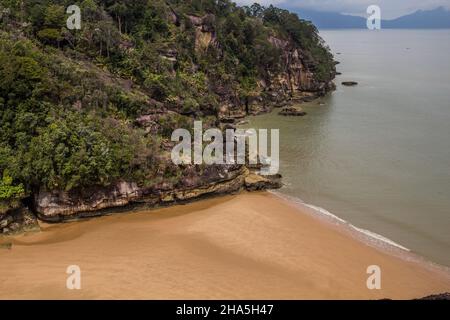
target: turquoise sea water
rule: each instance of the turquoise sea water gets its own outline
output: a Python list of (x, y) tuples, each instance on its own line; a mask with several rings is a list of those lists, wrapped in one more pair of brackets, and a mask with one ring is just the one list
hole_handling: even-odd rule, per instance
[[(328, 97), (304, 106), (309, 115), (302, 118), (278, 116), (277, 111), (269, 114), (250, 118), (250, 128), (280, 128), (281, 150), (281, 171), (287, 185), (281, 192), (325, 209), (357, 226), (380, 234), (435, 262), (450, 266), (450, 30), (384, 30), (378, 31), (358, 30), (321, 31), (323, 37), (341, 63), (337, 70), (344, 73), (336, 79), (338, 89)], [(355, 87), (345, 87), (339, 84), (343, 81), (356, 81), (360, 84)]]

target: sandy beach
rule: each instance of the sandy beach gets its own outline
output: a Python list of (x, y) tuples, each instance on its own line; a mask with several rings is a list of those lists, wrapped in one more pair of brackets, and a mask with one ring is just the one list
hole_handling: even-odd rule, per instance
[[(0, 299), (6, 299), (378, 299), (382, 298), (407, 299), (450, 291), (450, 278), (447, 271), (416, 261), (405, 254), (403, 258), (368, 245), (340, 227), (316, 217), (297, 205), (269, 193), (256, 193), (232, 196), (156, 210), (125, 213), (77, 222), (56, 225), (42, 224), (42, 232), (11, 238), (0, 239), (0, 243), (12, 242), (11, 250), (0, 246)], [(366, 285), (367, 275), (366, 270), (369, 265), (379, 265), (382, 272), (382, 290), (369, 290)], [(81, 269), (82, 290), (67, 290), (66, 285), (68, 265), (78, 265)]]

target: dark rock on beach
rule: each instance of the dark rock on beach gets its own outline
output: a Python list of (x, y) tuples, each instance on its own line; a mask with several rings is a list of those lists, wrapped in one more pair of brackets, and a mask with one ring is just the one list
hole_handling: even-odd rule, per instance
[(37, 218), (31, 211), (24, 207), (20, 207), (20, 208), (12, 210), (3, 215), (0, 219), (0, 234), (10, 235), (29, 231), (38, 231), (40, 228), (38, 223)]
[(186, 168), (183, 181), (176, 185), (169, 185), (161, 184), (148, 187), (142, 187), (137, 184), (123, 181), (109, 187), (99, 188), (99, 187), (68, 192), (64, 191), (48, 191), (42, 190), (36, 194), (34, 201), (38, 216), (42, 221), (55, 222), (105, 215), (108, 210), (133, 205), (148, 207), (156, 207), (189, 202), (215, 196), (237, 193), (243, 190), (251, 191), (275, 189), (282, 187), (280, 175), (268, 176), (260, 176), (242, 165), (228, 165), (226, 166), (211, 166), (200, 175), (194, 168)]
[(420, 299), (418, 300), (450, 300), (450, 293), (446, 292), (448, 293), (437, 294), (435, 295), (431, 295)]

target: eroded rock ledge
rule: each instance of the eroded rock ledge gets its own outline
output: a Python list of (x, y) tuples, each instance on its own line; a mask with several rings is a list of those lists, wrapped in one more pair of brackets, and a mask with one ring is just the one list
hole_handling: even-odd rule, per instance
[(60, 222), (66, 220), (104, 215), (108, 209), (118, 208), (133, 205), (138, 205), (146, 207), (153, 207), (169, 205), (197, 200), (207, 197), (236, 193), (244, 190), (253, 191), (281, 188), (281, 175), (266, 177), (260, 176), (244, 166), (235, 165), (210, 168), (195, 181), (191, 179), (185, 179), (182, 184), (174, 188), (161, 184), (150, 187), (140, 187), (135, 183), (122, 181), (109, 187), (103, 188), (90, 188), (71, 192), (59, 191), (39, 191), (34, 198), (35, 211), (40, 220), (50, 222)]
[(9, 235), (25, 232), (39, 230), (38, 219), (48, 222), (60, 222), (82, 218), (100, 216), (104, 215), (115, 209), (125, 210), (129, 206), (137, 206), (151, 208), (189, 202), (215, 196), (237, 193), (241, 191), (256, 191), (281, 188), (281, 175), (269, 176), (261, 176), (256, 173), (254, 168), (249, 170), (246, 166), (238, 165), (228, 165), (226, 166), (210, 166), (201, 172), (193, 174), (186, 170), (186, 176), (175, 186), (165, 182), (148, 187), (142, 187), (133, 182), (120, 181), (108, 187), (92, 187), (69, 192), (63, 191), (53, 191), (41, 190), (36, 193), (30, 202), (33, 212), (24, 205), (7, 211), (0, 214), (0, 234)]

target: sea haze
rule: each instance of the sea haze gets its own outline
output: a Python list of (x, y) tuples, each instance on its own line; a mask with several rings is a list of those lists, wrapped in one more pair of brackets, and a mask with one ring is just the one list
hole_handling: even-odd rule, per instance
[[(440, 7), (432, 10), (419, 10), (415, 12), (395, 19), (389, 20), (384, 19), (383, 8), (381, 6), (382, 23), (381, 21), (382, 28), (397, 29), (437, 29), (450, 28), (450, 11), (444, 7)], [(366, 12), (361, 12), (361, 16), (355, 16), (343, 14), (335, 12), (325, 12), (302, 9), (298, 9), (287, 6), (286, 8), (298, 14), (302, 19), (311, 21), (320, 29), (347, 29), (351, 28), (366, 29), (367, 25)]]

